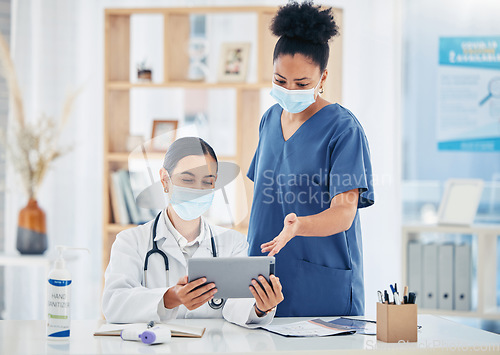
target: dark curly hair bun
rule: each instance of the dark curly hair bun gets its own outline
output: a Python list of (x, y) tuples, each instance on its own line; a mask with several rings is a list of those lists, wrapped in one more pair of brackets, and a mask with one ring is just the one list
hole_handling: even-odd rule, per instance
[(314, 6), (312, 1), (306, 1), (300, 4), (294, 0), (279, 9), (271, 24), (270, 28), (273, 34), (279, 37), (285, 36), (285, 37), (297, 39), (317, 44), (327, 43), (330, 39), (338, 34), (338, 27), (334, 20), (331, 8), (325, 8), (323, 9), (319, 6)]

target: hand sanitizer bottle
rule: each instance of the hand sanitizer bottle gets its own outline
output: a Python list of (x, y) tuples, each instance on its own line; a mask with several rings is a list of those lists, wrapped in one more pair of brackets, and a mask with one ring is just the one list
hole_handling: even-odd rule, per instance
[(71, 288), (72, 281), (70, 273), (66, 268), (65, 261), (63, 257), (63, 252), (68, 249), (83, 249), (88, 251), (88, 249), (67, 247), (60, 245), (56, 246), (58, 253), (58, 259), (54, 262), (54, 267), (48, 275), (48, 294), (47, 292), (48, 307), (47, 334), (49, 339), (64, 340), (69, 338), (70, 334), (70, 310)]

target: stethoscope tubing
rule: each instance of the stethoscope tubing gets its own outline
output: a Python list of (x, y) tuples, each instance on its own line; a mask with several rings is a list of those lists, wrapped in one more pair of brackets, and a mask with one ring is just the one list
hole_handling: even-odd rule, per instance
[[(144, 264), (144, 286), (147, 287), (147, 274), (149, 259), (150, 256), (156, 253), (160, 254), (164, 260), (166, 276), (166, 283), (167, 287), (168, 285), (169, 261), (167, 256), (162, 250), (158, 248), (156, 240), (156, 232), (159, 219), (163, 211), (160, 211), (155, 218), (151, 231), (151, 236), (153, 245), (151, 249), (146, 253)], [(222, 307), (225, 302), (225, 299), (215, 300), (213, 299), (208, 302), (210, 307), (214, 309), (218, 309)], [(215, 242), (212, 230), (210, 226), (208, 226), (210, 234), (211, 241), (211, 245), (212, 253), (213, 257), (217, 257), (217, 253), (215, 245)]]

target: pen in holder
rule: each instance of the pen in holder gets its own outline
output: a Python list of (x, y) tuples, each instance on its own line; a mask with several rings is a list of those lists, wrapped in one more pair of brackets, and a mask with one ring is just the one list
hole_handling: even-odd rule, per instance
[(408, 342), (417, 342), (417, 304), (399, 304), (401, 305), (381, 303), (377, 302), (377, 339), (387, 343)]

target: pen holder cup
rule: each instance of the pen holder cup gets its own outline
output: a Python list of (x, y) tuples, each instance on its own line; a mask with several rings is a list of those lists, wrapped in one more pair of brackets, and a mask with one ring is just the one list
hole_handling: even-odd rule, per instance
[(417, 304), (405, 304), (397, 305), (391, 304), (377, 303), (377, 339), (387, 343), (410, 342), (417, 342)]

